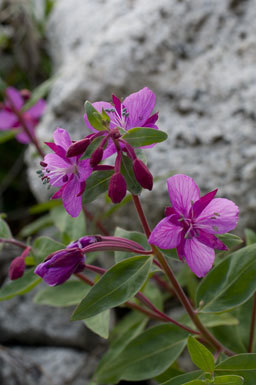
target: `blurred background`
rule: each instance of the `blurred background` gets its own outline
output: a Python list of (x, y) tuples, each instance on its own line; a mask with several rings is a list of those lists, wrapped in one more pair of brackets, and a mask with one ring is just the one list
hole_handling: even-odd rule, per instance
[[(145, 193), (142, 198), (153, 227), (162, 216), (164, 207), (168, 201), (164, 177), (169, 173), (184, 173), (193, 177), (203, 192), (219, 188), (219, 195), (233, 200), (240, 206), (240, 218), (238, 232), (243, 236), (244, 227), (256, 228), (256, 112), (256, 0), (122, 0), (0, 0), (0, 81), (16, 88), (34, 90), (44, 82), (50, 80), (46, 89), (47, 108), (35, 132), (41, 141), (51, 141), (53, 131), (58, 126), (68, 129), (73, 139), (80, 139), (88, 133), (83, 121), (83, 101), (110, 100), (113, 92), (121, 98), (146, 86), (152, 89), (156, 94), (160, 128), (168, 133), (168, 140), (155, 146), (148, 156), (148, 166), (156, 178), (155, 189), (151, 195)], [(71, 311), (44, 307), (33, 305), (30, 295), (0, 304), (0, 383), (4, 385), (22, 384), (86, 384), (104, 344), (81, 325), (67, 322)], [(48, 193), (34, 172), (39, 168), (39, 160), (34, 155), (34, 148), (25, 146), (12, 139), (7, 142), (0, 138), (0, 212), (4, 212), (14, 235), (20, 234), (23, 227), (38, 217), (29, 209), (37, 203), (48, 200)], [(134, 217), (128, 215), (130, 209), (126, 205), (112, 221), (127, 228), (134, 228)], [(6, 264), (17, 251), (13, 250), (2, 256), (0, 278), (2, 283), (6, 276)]]

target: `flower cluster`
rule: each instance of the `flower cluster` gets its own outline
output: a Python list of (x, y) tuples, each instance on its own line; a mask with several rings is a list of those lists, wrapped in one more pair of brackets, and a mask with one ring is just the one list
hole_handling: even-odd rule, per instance
[(5, 98), (4, 102), (0, 105), (0, 130), (11, 130), (13, 129), (18, 130), (16, 137), (19, 142), (26, 144), (31, 142), (31, 138), (34, 137), (34, 131), (35, 127), (38, 123), (40, 118), (43, 113), (46, 106), (46, 102), (41, 99), (35, 104), (30, 108), (23, 112), (23, 107), (26, 101), (29, 99), (30, 95), (27, 90), (19, 91), (12, 87), (8, 87), (5, 92)]
[[(122, 158), (122, 153), (132, 160), (132, 165), (135, 177), (140, 185), (144, 188), (151, 190), (153, 186), (153, 179), (152, 175), (143, 161), (138, 158), (134, 149), (122, 136), (131, 129), (137, 127), (146, 127), (158, 129), (155, 124), (158, 118), (158, 113), (151, 115), (155, 104), (155, 95), (150, 89), (145, 88), (125, 98), (123, 102), (113, 95), (113, 104), (101, 101), (92, 104), (93, 109), (99, 113), (103, 112), (106, 118), (105, 125), (102, 130), (96, 130), (89, 121), (87, 115), (85, 115), (85, 121), (88, 127), (92, 130), (92, 134), (88, 135), (80, 141), (72, 142), (66, 130), (59, 128), (54, 132), (54, 143), (45, 143), (55, 152), (52, 154), (47, 154), (41, 163), (42, 169), (38, 172), (44, 183), (50, 183), (50, 185), (60, 188), (52, 198), (62, 198), (65, 209), (71, 216), (75, 217), (79, 215), (82, 207), (82, 197), (86, 184), (86, 180), (94, 170), (111, 169), (114, 171), (109, 183), (108, 193), (113, 203), (120, 203), (126, 194), (127, 185), (124, 177), (121, 172)], [(102, 138), (96, 148), (92, 153), (89, 159), (81, 159), (82, 155), (91, 143), (98, 138)], [(98, 165), (103, 160), (116, 153), (115, 167), (108, 165)]]

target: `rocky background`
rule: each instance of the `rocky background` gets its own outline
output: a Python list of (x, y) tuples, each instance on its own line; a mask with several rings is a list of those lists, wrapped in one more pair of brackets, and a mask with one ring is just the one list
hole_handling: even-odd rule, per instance
[[(240, 207), (240, 233), (245, 226), (256, 228), (256, 112), (256, 0), (86, 0), (58, 0), (52, 12), (47, 27), (48, 51), (53, 62), (55, 79), (48, 101), (47, 111), (38, 129), (41, 140), (50, 140), (57, 125), (69, 130), (75, 140), (89, 133), (83, 122), (83, 103), (87, 98), (91, 101), (110, 100), (112, 92), (121, 98), (146, 86), (155, 91), (160, 119), (158, 126), (169, 134), (168, 141), (157, 145), (148, 154), (148, 164), (155, 176), (162, 176), (170, 172), (185, 173), (195, 178), (201, 189), (205, 192), (219, 187), (219, 195), (234, 200)], [(86, 385), (95, 364), (95, 357), (102, 351), (102, 342), (87, 331), (82, 323), (69, 323), (70, 310), (60, 310), (32, 305), (31, 294), (0, 304), (0, 342), (4, 345), (0, 349), (0, 385), (68, 385)], [(168, 201), (165, 182), (160, 181), (151, 195), (143, 194), (143, 202), (151, 217), (152, 225), (162, 216), (163, 208)], [(36, 166), (31, 166), (31, 150), (26, 155), (29, 168), (29, 183), (38, 200), (44, 200), (47, 195), (35, 174)], [(125, 208), (115, 222), (128, 228), (131, 223)]]

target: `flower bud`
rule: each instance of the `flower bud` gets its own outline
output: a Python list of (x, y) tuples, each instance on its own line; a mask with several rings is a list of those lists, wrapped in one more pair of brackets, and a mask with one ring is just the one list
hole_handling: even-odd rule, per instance
[(15, 280), (23, 276), (25, 269), (26, 265), (25, 264), (25, 260), (23, 255), (16, 257), (11, 263), (9, 267), (8, 275), (11, 280)]
[(140, 185), (144, 188), (150, 190), (152, 190), (153, 184), (153, 177), (147, 167), (140, 159), (136, 158), (133, 162), (133, 168), (135, 176)]
[(126, 182), (124, 178), (120, 172), (119, 172), (117, 173), (116, 173), (111, 177), (108, 190), (108, 194), (111, 199), (113, 203), (120, 203), (125, 196), (126, 194)]
[(97, 165), (101, 162), (103, 155), (103, 151), (104, 151), (102, 147), (101, 146), (97, 148), (92, 154), (90, 160), (90, 166), (93, 167)]
[(92, 243), (99, 242), (101, 240), (99, 236), (84, 236), (75, 241), (71, 242), (67, 247), (68, 248), (75, 248), (73, 247), (83, 248), (89, 245), (90, 244), (94, 244)]
[(71, 144), (71, 145), (68, 149), (66, 155), (68, 158), (71, 157), (78, 156), (80, 155), (86, 150), (90, 143), (91, 142), (89, 138), (85, 138), (81, 140)]

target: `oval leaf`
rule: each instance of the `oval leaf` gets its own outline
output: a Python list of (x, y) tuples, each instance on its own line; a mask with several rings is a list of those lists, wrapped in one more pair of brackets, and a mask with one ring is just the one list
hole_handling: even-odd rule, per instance
[(84, 201), (85, 203), (89, 203), (95, 200), (98, 196), (104, 192), (106, 192), (108, 189), (109, 182), (114, 172), (111, 170), (103, 170), (105, 171), (101, 171), (93, 172), (86, 182), (86, 186), (84, 194)]
[(197, 379), (195, 380), (194, 380), (184, 383), (184, 385), (204, 385), (206, 384), (205, 381), (204, 381)]
[(129, 131), (124, 135), (121, 137), (124, 139), (131, 145), (134, 147), (139, 147), (161, 142), (167, 139), (168, 136), (165, 132), (151, 128), (147, 127), (137, 127), (135, 128), (129, 129)]
[(127, 186), (128, 191), (135, 195), (139, 195), (141, 193), (142, 189), (141, 185), (138, 182), (135, 177), (134, 170), (133, 172), (132, 160), (128, 157), (124, 155), (122, 155), (121, 172), (125, 179)]
[(195, 371), (186, 374), (180, 375), (167, 381), (163, 383), (160, 384), (163, 385), (184, 385), (184, 383), (185, 383), (192, 380), (197, 379), (202, 375), (202, 371)]
[(41, 282), (41, 278), (34, 274), (34, 268), (31, 269), (26, 271), (22, 277), (16, 280), (12, 281), (9, 282), (0, 289), (0, 301), (2, 301), (10, 299), (18, 295), (22, 295), (28, 292), (34, 288), (35, 286)]
[(244, 383), (247, 385), (255, 385), (256, 373), (256, 354), (250, 353), (243, 353), (245, 354), (240, 354), (229, 358), (217, 365), (215, 369), (215, 375), (229, 375), (230, 373), (235, 374), (244, 378)]
[(39, 263), (43, 261), (46, 257), (52, 253), (61, 249), (65, 248), (65, 245), (50, 238), (51, 237), (42, 236), (40, 237), (39, 237), (34, 241), (32, 250), (36, 258), (36, 262)]
[(106, 128), (103, 124), (102, 117), (100, 114), (93, 106), (89, 101), (86, 101), (84, 105), (86, 114), (88, 119), (90, 123), (95, 129), (99, 131), (106, 130)]
[(0, 216), (0, 238), (6, 238), (4, 239), (12, 238), (12, 235), (9, 227), (6, 221), (4, 221)]
[(206, 372), (208, 372), (213, 373), (214, 369), (214, 358), (210, 351), (203, 345), (197, 341), (194, 337), (190, 336), (189, 335), (188, 341), (188, 345), (187, 345), (190, 356), (194, 364), (200, 369)]
[(159, 325), (147, 330), (131, 341), (111, 365), (108, 366), (108, 371), (102, 373), (96, 377), (97, 382), (101, 384), (112, 384), (117, 382), (121, 379), (129, 381), (138, 381), (154, 377), (158, 375), (168, 368), (177, 358), (183, 350), (186, 344), (187, 333), (176, 326), (164, 324), (166, 325)]
[(105, 339), (107, 339), (109, 335), (110, 314), (111, 313), (109, 309), (85, 320), (84, 321), (85, 325), (92, 331), (96, 334)]
[(196, 294), (196, 298), (197, 306), (200, 306), (200, 312), (206, 313), (227, 311), (240, 305), (252, 296), (256, 289), (256, 282), (255, 278), (256, 274), (256, 244), (254, 244), (243, 248), (230, 255), (209, 272), (207, 276), (201, 281)]
[(244, 380), (243, 377), (234, 375), (224, 375), (226, 376), (221, 376), (215, 377), (214, 382), (214, 384), (231, 385), (242, 385), (244, 384)]
[(91, 317), (105, 310), (122, 304), (137, 293), (146, 280), (152, 264), (152, 258), (148, 256), (135, 256), (118, 263), (105, 273), (101, 278), (91, 289), (87, 296), (82, 301), (73, 313), (72, 320), (79, 320)]

